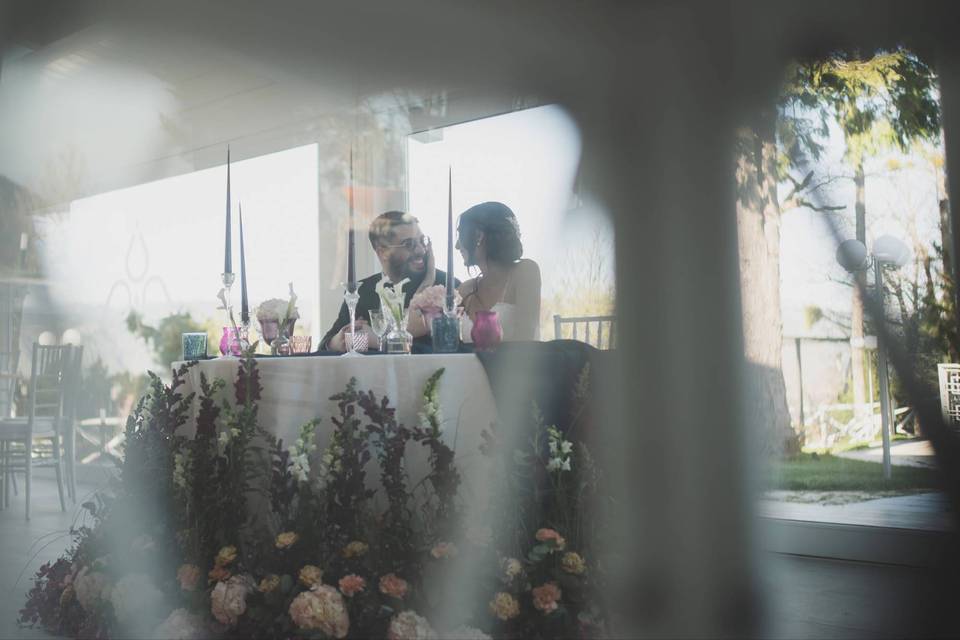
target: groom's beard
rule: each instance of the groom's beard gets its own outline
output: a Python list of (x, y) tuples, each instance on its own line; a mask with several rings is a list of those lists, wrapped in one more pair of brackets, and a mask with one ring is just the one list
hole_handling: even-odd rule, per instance
[(390, 262), (391, 272), (400, 273), (401, 278), (408, 278), (415, 280), (423, 276), (426, 268), (426, 255), (419, 256), (413, 255), (406, 259), (396, 255), (390, 255)]

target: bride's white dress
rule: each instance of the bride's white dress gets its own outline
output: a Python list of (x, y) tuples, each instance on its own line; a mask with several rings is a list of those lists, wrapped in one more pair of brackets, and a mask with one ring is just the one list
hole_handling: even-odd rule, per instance
[[(496, 313), (502, 328), (503, 336), (503, 341), (511, 341), (516, 340), (517, 330), (517, 318), (516, 305), (512, 303), (499, 302), (490, 309)], [(461, 340), (466, 343), (472, 343), (471, 333), (473, 325), (472, 321), (468, 315), (464, 314), (461, 319)], [(539, 327), (535, 328), (534, 340), (540, 340)]]

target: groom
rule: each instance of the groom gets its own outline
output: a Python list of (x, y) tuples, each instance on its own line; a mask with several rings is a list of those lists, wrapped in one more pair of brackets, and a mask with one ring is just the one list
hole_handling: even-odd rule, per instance
[[(404, 285), (405, 305), (409, 305), (412, 297), (422, 287), (446, 283), (446, 274), (442, 271), (433, 269), (433, 256), (427, 240), (419, 228), (418, 219), (409, 214), (398, 211), (387, 211), (376, 218), (370, 223), (369, 238), (382, 267), (383, 272), (391, 282), (397, 282), (409, 277), (409, 282)], [(380, 301), (375, 289), (383, 274), (377, 273), (360, 281), (358, 288), (359, 299), (356, 310), (357, 329), (368, 332), (373, 345), (376, 337), (369, 329), (369, 311), (380, 309)], [(346, 352), (345, 336), (349, 333), (349, 312), (344, 302), (334, 324), (321, 341), (320, 351)], [(429, 342), (429, 335), (415, 340)]]

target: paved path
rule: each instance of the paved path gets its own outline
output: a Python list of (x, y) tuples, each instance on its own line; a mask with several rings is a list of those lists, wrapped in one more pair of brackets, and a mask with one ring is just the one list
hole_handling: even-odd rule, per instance
[[(767, 499), (761, 500), (758, 510), (761, 515), (768, 517), (815, 522), (826, 522), (843, 524), (938, 531), (953, 531), (957, 529), (955, 514), (950, 510), (946, 496), (938, 492), (931, 492), (863, 500), (846, 502), (826, 500), (818, 503), (790, 500), (791, 496), (780, 495), (787, 492), (770, 492)], [(847, 492), (823, 492), (828, 494), (851, 493)]]
[[(891, 465), (908, 466), (934, 468), (935, 464), (934, 452), (928, 440), (914, 440), (898, 441), (891, 443)], [(882, 447), (870, 447), (872, 448), (841, 452), (834, 454), (838, 457), (874, 462), (882, 462)]]

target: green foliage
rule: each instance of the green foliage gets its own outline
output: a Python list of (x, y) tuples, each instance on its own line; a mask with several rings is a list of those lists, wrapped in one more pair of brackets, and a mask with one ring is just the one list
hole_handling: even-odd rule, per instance
[(150, 326), (143, 323), (141, 315), (135, 311), (131, 310), (126, 319), (127, 328), (130, 332), (139, 337), (153, 349), (156, 363), (162, 368), (169, 368), (172, 363), (181, 359), (182, 351), (181, 334), (189, 332), (206, 332), (206, 326), (194, 320), (188, 312), (175, 313), (161, 319), (156, 327)]
[(847, 142), (847, 159), (852, 165), (860, 164), (865, 157), (892, 146), (906, 150), (918, 139), (934, 140), (939, 138), (941, 125), (940, 107), (935, 75), (930, 67), (916, 55), (902, 47), (891, 51), (880, 51), (867, 59), (855, 52), (838, 51), (821, 60), (799, 61), (789, 66), (781, 95), (778, 136), (783, 157), (779, 164), (782, 171), (790, 167), (802, 167), (810, 161), (819, 159), (829, 132), (828, 123), (832, 121), (838, 124)]

